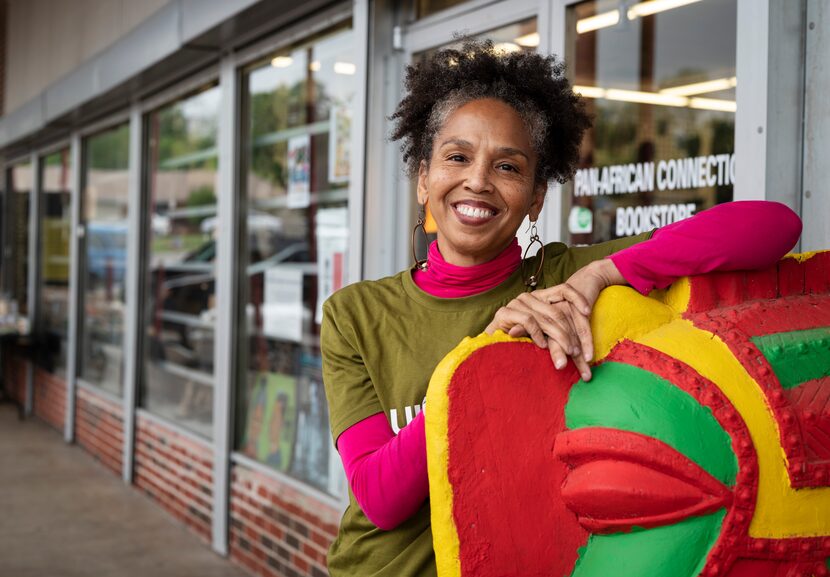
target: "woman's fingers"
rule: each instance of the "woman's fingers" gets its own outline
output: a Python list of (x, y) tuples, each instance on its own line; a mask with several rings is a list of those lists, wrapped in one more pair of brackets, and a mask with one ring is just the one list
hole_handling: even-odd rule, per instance
[[(506, 306), (499, 309), (494, 318), (485, 331), (491, 334), (496, 330), (502, 330), (513, 336), (529, 336), (538, 347), (545, 348), (547, 345), (547, 341), (543, 330), (538, 321), (528, 309), (514, 306), (515, 300)], [(520, 326), (522, 330), (513, 330)]]
[(536, 298), (552, 304), (565, 301), (571, 304), (582, 314), (586, 316), (590, 315), (591, 311), (591, 306), (585, 296), (567, 283), (563, 283), (546, 289), (541, 289), (532, 293)]
[(590, 381), (592, 375), (591, 370), (588, 364), (583, 355), (576, 355), (572, 357), (577, 369), (583, 381)]
[(591, 361), (594, 353), (593, 348), (593, 339), (589, 317), (576, 312), (570, 316), (576, 336), (580, 344), (582, 354), (575, 356), (580, 356), (587, 362)]
[[(514, 337), (528, 336), (539, 348), (548, 348), (553, 362), (557, 369), (563, 368), (567, 363), (567, 357), (572, 357), (583, 378), (590, 379), (591, 374), (588, 362), (593, 358), (593, 345), (589, 318), (580, 312), (577, 305), (564, 298), (552, 305), (547, 300), (552, 295), (540, 295), (540, 290), (533, 293), (524, 293), (500, 309), (485, 331), (491, 334), (499, 329)], [(563, 288), (556, 295), (572, 297), (577, 300), (574, 289)]]
[(568, 356), (559, 343), (551, 337), (548, 341), (548, 347), (552, 361), (557, 369), (563, 369), (567, 364), (567, 358)]

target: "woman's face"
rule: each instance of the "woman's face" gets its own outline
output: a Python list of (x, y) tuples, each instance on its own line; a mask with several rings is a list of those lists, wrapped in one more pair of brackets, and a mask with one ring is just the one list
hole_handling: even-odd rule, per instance
[(499, 100), (489, 98), (471, 101), (452, 113), (436, 136), (429, 165), (421, 163), (418, 180), (418, 201), (423, 204), (427, 202), (438, 227), (438, 244), (445, 261), (461, 266), (470, 266), (492, 260), (511, 242), (526, 215), (536, 221), (543, 204), (545, 185), (535, 185), (536, 157), (529, 134), (521, 117), (511, 106)]

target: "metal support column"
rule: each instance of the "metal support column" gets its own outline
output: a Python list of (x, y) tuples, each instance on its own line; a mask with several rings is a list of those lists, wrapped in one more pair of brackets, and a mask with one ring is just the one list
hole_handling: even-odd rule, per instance
[(770, 13), (769, 0), (737, 0), (736, 63), (736, 73), (738, 80), (736, 88), (735, 143), (736, 172), (733, 196), (735, 200), (764, 199), (766, 190), (766, 168), (768, 157), (768, 128), (767, 124), (768, 104), (769, 32)]
[(80, 243), (82, 233), (80, 227), (80, 203), (82, 183), (81, 156), (81, 139), (78, 133), (72, 135), (70, 150), (70, 161), (72, 169), (72, 178), (70, 186), (70, 208), (69, 287), (67, 342), (66, 395), (66, 411), (65, 416), (64, 439), (67, 443), (72, 443), (74, 439), (78, 348), (79, 339), (78, 330), (79, 305)]
[(348, 204), (349, 208), (349, 266), (347, 283), (355, 282), (363, 279), (363, 268), (364, 202), (366, 175), (366, 157), (368, 78), (370, 62), (369, 53), (370, 31), (370, 0), (354, 0), (352, 18), (354, 33), (356, 62), (357, 66), (355, 80), (356, 89), (352, 112), (351, 157)]
[[(38, 284), (40, 264), (39, 254), (41, 190), (42, 186), (40, 164), (40, 156), (35, 152), (31, 154), (32, 185), (30, 195), (28, 264), (27, 292), (28, 296), (28, 314), (31, 334), (35, 334), (37, 330), (38, 311), (37, 306), (39, 300), (38, 295)], [(34, 366), (31, 359), (27, 367), (27, 373), (26, 390), (24, 406), (24, 413), (27, 417), (33, 414), (34, 395)]]
[(216, 288), (216, 323), (214, 329), (214, 358), (215, 382), (213, 404), (213, 491), (212, 540), (213, 550), (222, 555), (228, 555), (228, 523), (230, 460), (233, 426), (233, 384), (236, 380), (236, 297), (238, 286), (239, 166), (238, 158), (239, 96), (239, 80), (234, 57), (230, 55), (223, 58), (220, 64), (220, 81), (221, 99), (218, 134), (217, 217), (217, 248), (215, 268)]
[(128, 210), (127, 259), (125, 275), (126, 296), (123, 341), (124, 367), (123, 400), (123, 439), (122, 478), (126, 484), (132, 483), (133, 476), (135, 433), (135, 417), (141, 349), (140, 345), (143, 334), (143, 328), (140, 318), (142, 309), (140, 285), (142, 281), (142, 253), (141, 244), (143, 237), (141, 232), (143, 223), (142, 183), (144, 147), (142, 114), (138, 104), (134, 104), (130, 112), (128, 182)]
[(803, 178), (801, 202), (804, 227), (801, 250), (812, 251), (830, 248), (830, 224), (827, 219), (830, 214), (830, 170), (826, 161), (830, 152), (830, 106), (827, 100), (827, 95), (830, 88), (830, 66), (827, 61), (830, 50), (830, 8), (827, 3), (819, 0), (807, 0), (805, 49), (806, 55), (806, 97), (804, 105), (804, 141)]

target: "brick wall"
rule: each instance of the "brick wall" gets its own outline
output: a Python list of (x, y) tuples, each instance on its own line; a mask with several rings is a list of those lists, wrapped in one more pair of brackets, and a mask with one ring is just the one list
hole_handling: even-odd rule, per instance
[(134, 484), (176, 518), (190, 528), (205, 541), (211, 543), (212, 504), (212, 449), (205, 443), (199, 442), (187, 435), (183, 435), (146, 416), (139, 414), (137, 418), (135, 446)]
[(235, 465), (232, 470), (230, 513), (230, 557), (232, 561), (256, 575), (271, 577), (324, 577), (328, 575), (326, 568), (326, 551), (335, 537), (342, 512), (340, 508), (332, 507), (269, 476), (241, 465)]
[(121, 405), (103, 396), (79, 386), (76, 391), (75, 420), (75, 436), (76, 442), (106, 467), (120, 476), (122, 470), (123, 442), (123, 411)]
[(56, 429), (62, 432), (65, 425), (66, 397), (66, 383), (63, 379), (36, 366), (34, 372), (34, 402), (33, 411), (35, 415)]

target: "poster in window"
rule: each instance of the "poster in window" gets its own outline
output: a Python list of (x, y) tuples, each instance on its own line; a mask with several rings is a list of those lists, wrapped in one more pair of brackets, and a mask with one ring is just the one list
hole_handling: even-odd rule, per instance
[(327, 405), (322, 379), (322, 359), (317, 355), (303, 353), (301, 357), (297, 391), (297, 432), (291, 474), (305, 480), (323, 490), (331, 492), (330, 460), (334, 457), (330, 438)]
[(310, 135), (306, 134), (289, 138), (288, 143), (288, 175), (287, 208), (307, 208), (310, 203), (310, 187), (311, 169), (310, 165), (311, 143)]
[(303, 332), (303, 320), (305, 308), (303, 298), (303, 270), (286, 266), (274, 266), (265, 271), (264, 280), (264, 301), (262, 306), (263, 324), (263, 333), (266, 337), (296, 342), (302, 342)]
[(350, 172), (350, 163), (351, 115), (349, 106), (341, 105), (332, 108), (330, 115), (329, 150), (328, 159), (328, 179), (330, 183), (348, 183)]
[(258, 372), (255, 377), (255, 382), (249, 400), (244, 433), (242, 452), (248, 456), (273, 468), (284, 472), (288, 471), (292, 461), (296, 430), (297, 417), (296, 378), (291, 375), (267, 372)]
[(317, 324), (322, 323), (322, 304), (332, 294), (344, 286), (347, 273), (348, 223), (348, 208), (319, 209), (317, 215), (316, 232), (318, 263), (318, 297), (315, 318)]

